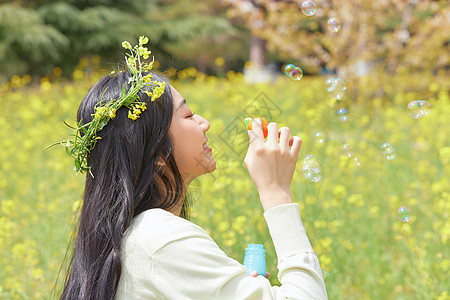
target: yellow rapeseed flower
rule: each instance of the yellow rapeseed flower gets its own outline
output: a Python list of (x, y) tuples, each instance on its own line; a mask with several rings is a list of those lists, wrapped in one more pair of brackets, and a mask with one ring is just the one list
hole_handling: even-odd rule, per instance
[(142, 36), (140, 36), (139, 39), (139, 45), (143, 45), (148, 43), (149, 41), (148, 37)]
[(98, 119), (102, 117), (105, 113), (107, 109), (105, 108), (107, 107), (96, 107), (95, 109), (96, 111), (94, 117), (94, 118)]
[(109, 112), (109, 117), (112, 119), (116, 117), (116, 109), (111, 109)]
[(138, 115), (134, 114), (130, 111), (129, 110), (128, 117), (129, 119), (134, 120), (138, 119), (139, 117)]
[(129, 50), (132, 48), (130, 43), (127, 41), (123, 41), (122, 43), (122, 47), (126, 49), (130, 49)]
[(165, 82), (162, 82), (154, 81), (155, 84), (159, 84), (159, 87), (156, 87), (153, 92), (152, 95), (151, 101), (153, 102), (154, 101), (161, 96), (164, 92), (165, 86)]

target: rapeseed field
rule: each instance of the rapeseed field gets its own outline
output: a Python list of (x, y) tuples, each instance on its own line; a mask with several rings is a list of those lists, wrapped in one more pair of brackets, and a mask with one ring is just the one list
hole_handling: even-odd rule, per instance
[[(424, 80), (413, 75), (385, 79), (382, 87), (370, 77), (347, 82), (347, 91), (340, 102), (330, 98), (325, 89), (325, 77), (304, 77), (297, 82), (281, 75), (273, 83), (247, 85), (241, 73), (228, 72), (225, 78), (208, 77), (191, 67), (173, 74), (172, 84), (187, 100), (192, 111), (205, 117), (211, 124), (207, 137), (217, 163), (216, 170), (193, 181), (190, 188), (192, 203), (191, 220), (204, 228), (227, 254), (242, 263), (247, 243), (262, 243), (267, 251), (266, 260), (272, 284), (278, 284), (275, 252), (262, 213), (257, 191), (243, 162), (249, 144), (243, 118), (260, 116), (290, 128), (292, 134), (302, 138), (303, 143), (291, 188), (294, 202), (299, 203), (304, 226), (321, 264), (329, 299), (449, 299), (449, 247), (449, 173), (450, 151), (448, 118), (450, 114), (449, 81), (438, 76)], [(30, 76), (16, 77), (0, 88), (0, 299), (55, 299), (55, 284), (74, 226), (75, 215), (82, 195), (84, 175), (74, 176), (73, 163), (62, 147), (42, 151), (45, 147), (71, 133), (62, 121), (74, 124), (77, 107), (91, 86), (106, 72), (89, 72), (81, 68), (75, 71), (73, 81), (67, 82), (44, 78), (37, 84), (30, 84)], [(302, 174), (302, 161), (308, 154), (315, 155), (320, 165), (322, 180), (310, 183)], [(419, 119), (412, 119), (405, 110), (410, 101), (425, 99), (432, 105), (431, 115)], [(396, 158), (388, 160), (382, 155), (381, 147), (385, 142), (395, 147)], [(409, 221), (403, 223), (396, 212), (401, 206), (410, 209)], [(344, 106), (349, 112), (347, 121), (340, 121), (335, 111)], [(345, 152), (341, 149), (344, 143), (352, 147)], [(317, 132), (322, 132), (322, 141), (315, 136)]]

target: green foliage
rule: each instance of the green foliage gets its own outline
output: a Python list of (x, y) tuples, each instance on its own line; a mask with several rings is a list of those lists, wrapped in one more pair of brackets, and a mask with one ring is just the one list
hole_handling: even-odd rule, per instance
[(40, 72), (48, 72), (48, 61), (57, 62), (61, 62), (62, 58), (62, 53), (68, 49), (70, 43), (68, 38), (51, 25), (45, 24), (44, 21), (36, 11), (27, 8), (23, 8), (13, 4), (0, 5), (0, 62), (3, 74), (12, 75), (16, 73), (20, 73), (29, 72), (33, 74), (39, 64)]
[[(214, 57), (226, 52), (231, 37), (236, 41), (238, 32), (226, 18), (221, 7), (214, 1), (194, 4), (189, 1), (146, 1), (142, 0), (124, 1), (99, 0), (95, 1), (76, 0), (66, 1), (47, 0), (41, 1), (25, 2), (21, 5), (15, 3), (9, 4), (0, 4), (0, 61), (2, 65), (0, 77), (8, 78), (15, 74), (21, 75), (26, 74), (44, 75), (51, 72), (55, 66), (63, 67), (64, 75), (69, 76), (81, 58), (93, 55), (100, 55), (104, 64), (116, 61), (121, 50), (120, 43), (124, 40), (134, 41), (138, 35), (143, 34), (150, 37), (150, 46), (162, 61), (165, 67), (179, 66), (180, 62), (191, 61), (190, 65), (195, 64), (195, 60), (201, 55), (208, 66), (212, 66)], [(220, 46), (206, 47), (212, 43), (217, 43), (224, 47), (220, 52), (215, 52)], [(240, 52), (233, 52), (233, 58), (242, 60)]]

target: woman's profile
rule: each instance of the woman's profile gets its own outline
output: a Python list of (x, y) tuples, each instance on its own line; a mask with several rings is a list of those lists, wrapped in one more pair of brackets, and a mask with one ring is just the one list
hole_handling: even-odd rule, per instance
[(127, 70), (106, 76), (92, 87), (80, 104), (77, 115), (80, 137), (67, 145), (73, 146), (72, 156), (76, 155), (75, 164), (79, 171), (87, 171), (82, 207), (70, 262), (67, 272), (61, 299), (300, 299), (328, 299), (319, 262), (311, 246), (302, 224), (298, 204), (292, 202), (290, 187), (301, 145), (301, 139), (296, 136), (290, 138), (289, 127), (280, 128), (273, 122), (268, 125), (268, 136), (265, 142), (260, 122), (254, 121), (253, 129), (248, 131), (249, 144), (244, 163), (258, 191), (264, 214), (277, 255), (278, 278), (282, 286), (272, 286), (266, 277), (248, 275), (244, 266), (224, 253), (206, 231), (188, 220), (189, 204), (186, 193), (192, 180), (215, 170), (214, 154), (207, 145), (207, 135), (210, 125), (206, 119), (190, 110), (188, 103), (164, 76), (151, 71), (151, 65), (140, 65), (142, 58), (148, 58), (149, 51), (143, 45), (149, 40), (141, 36), (139, 46), (132, 48), (123, 43), (126, 49), (136, 49), (135, 55), (127, 59)]

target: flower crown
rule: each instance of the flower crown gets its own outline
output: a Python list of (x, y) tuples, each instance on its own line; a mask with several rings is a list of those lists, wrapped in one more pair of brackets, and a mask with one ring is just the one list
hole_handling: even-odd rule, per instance
[[(103, 92), (101, 100), (95, 107), (95, 114), (92, 114), (92, 121), (83, 125), (81, 119), (76, 128), (71, 126), (64, 122), (67, 126), (75, 130), (72, 140), (61, 141), (53, 144), (43, 150), (59, 144), (65, 147), (67, 154), (73, 158), (77, 174), (88, 172), (94, 177), (91, 171), (91, 167), (87, 165), (87, 156), (101, 138), (97, 136), (97, 132), (101, 131), (108, 123), (110, 120), (115, 118), (117, 110), (123, 106), (129, 108), (128, 118), (132, 120), (137, 120), (142, 112), (146, 110), (146, 103), (139, 100), (138, 92), (147, 87), (143, 92), (150, 96), (152, 102), (159, 98), (164, 92), (166, 82), (152, 81), (152, 74), (143, 75), (142, 72), (150, 71), (153, 67), (154, 57), (151, 63), (147, 63), (140, 58), (147, 59), (151, 53), (144, 45), (148, 43), (149, 39), (144, 36), (139, 36), (139, 44), (132, 47), (130, 43), (126, 41), (122, 42), (122, 47), (130, 51), (125, 58), (128, 68), (132, 75), (127, 83), (131, 83), (130, 89), (126, 92), (126, 82), (122, 88), (120, 97), (116, 99), (111, 99), (104, 104), (103, 97), (106, 91)], [(114, 70), (110, 75), (115, 74)]]

